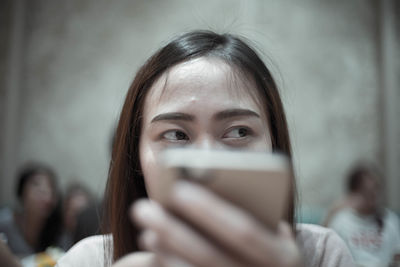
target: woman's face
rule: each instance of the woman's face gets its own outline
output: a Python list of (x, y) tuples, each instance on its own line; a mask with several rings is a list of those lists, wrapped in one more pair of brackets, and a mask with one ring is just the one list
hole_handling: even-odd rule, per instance
[(359, 194), (361, 197), (361, 202), (362, 200), (361, 207), (360, 207), (362, 212), (368, 214), (374, 213), (379, 209), (381, 200), (381, 195), (379, 179), (377, 176), (372, 173), (369, 173), (364, 176), (362, 183), (359, 190)]
[(256, 92), (256, 85), (252, 80), (247, 79), (221, 60), (214, 58), (207, 58), (203, 57), (179, 64), (164, 73), (154, 84), (145, 99), (143, 114), (143, 121), (140, 139), (140, 158), (141, 166), (145, 179), (147, 189), (151, 198), (153, 185), (157, 178), (157, 157), (163, 149), (174, 147), (192, 147), (204, 149), (241, 149), (263, 151), (272, 151), (270, 133), (266, 113)]
[(50, 179), (46, 174), (42, 173), (38, 173), (29, 179), (24, 187), (23, 194), (23, 203), (25, 210), (38, 216), (43, 218), (48, 216), (53, 209), (55, 205), (56, 200), (56, 196), (53, 188), (51, 184)]
[(66, 229), (72, 232), (75, 230), (79, 213), (89, 206), (90, 202), (89, 195), (88, 197), (87, 193), (81, 190), (76, 190), (75, 192), (71, 193), (65, 204), (63, 218), (64, 216), (64, 225)]

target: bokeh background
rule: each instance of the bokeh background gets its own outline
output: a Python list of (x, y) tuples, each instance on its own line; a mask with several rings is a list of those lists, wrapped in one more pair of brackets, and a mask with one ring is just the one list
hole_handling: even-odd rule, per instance
[(303, 216), (322, 216), (327, 207), (343, 194), (343, 181), (350, 167), (361, 159), (377, 163), (384, 172), (386, 200), (390, 208), (400, 212), (400, 1), (392, 0), (338, 0), (334, 1), (304, 0), (213, 1), (169, 0), (117, 1), (95, 0), (2, 0), (0, 8), (0, 206), (15, 204), (14, 187), (17, 170), (25, 163), (31, 161), (47, 163), (56, 170), (62, 188), (72, 181), (80, 181), (101, 197), (107, 177), (112, 133), (117, 121), (125, 95), (138, 67), (158, 48), (179, 33), (195, 29), (204, 29), (241, 34), (251, 40), (275, 75), (280, 88), (287, 114), (293, 143), (294, 157)]

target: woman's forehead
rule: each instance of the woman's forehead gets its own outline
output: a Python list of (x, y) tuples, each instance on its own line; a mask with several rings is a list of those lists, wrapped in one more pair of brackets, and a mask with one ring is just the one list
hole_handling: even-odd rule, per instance
[(48, 174), (44, 173), (37, 173), (33, 175), (32, 176), (30, 180), (29, 180), (32, 184), (33, 182), (36, 183), (45, 183), (49, 184), (51, 183)]
[(259, 106), (257, 94), (256, 86), (252, 79), (244, 74), (237, 68), (232, 66), (217, 58), (209, 57), (201, 57), (185, 62), (179, 64), (166, 71), (152, 86), (146, 100), (147, 104), (153, 106), (160, 104), (164, 104), (167, 102), (175, 102), (190, 98), (196, 98), (204, 100), (215, 98), (220, 100), (222, 105), (231, 102), (235, 102), (247, 105), (254, 105)]

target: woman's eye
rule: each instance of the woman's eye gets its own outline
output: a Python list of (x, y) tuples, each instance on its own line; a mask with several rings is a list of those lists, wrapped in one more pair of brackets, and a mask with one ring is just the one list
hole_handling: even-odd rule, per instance
[(239, 127), (234, 129), (233, 129), (229, 131), (229, 132), (224, 135), (224, 138), (244, 138), (248, 136), (251, 133), (249, 129), (244, 127)]
[(189, 140), (189, 138), (184, 132), (177, 130), (172, 130), (163, 134), (163, 138), (170, 141), (185, 141)]

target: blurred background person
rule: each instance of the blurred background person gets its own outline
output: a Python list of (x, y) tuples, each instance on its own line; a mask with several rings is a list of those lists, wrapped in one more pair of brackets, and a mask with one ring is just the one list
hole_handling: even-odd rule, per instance
[(58, 241), (61, 229), (61, 216), (59, 202), (60, 198), (57, 187), (56, 176), (53, 170), (46, 166), (39, 164), (32, 164), (23, 168), (18, 177), (16, 189), (16, 195), (19, 201), (19, 207), (13, 212), (12, 216), (8, 216), (0, 220), (0, 232), (5, 240), (11, 252), (20, 258), (39, 252), (45, 251), (50, 246), (56, 246)]
[(383, 195), (382, 186), (382, 177), (378, 170), (370, 165), (364, 163), (356, 165), (349, 173), (347, 181), (347, 187), (348, 195), (333, 211), (328, 217), (327, 225), (338, 233), (344, 240), (348, 246), (354, 258), (355, 262), (363, 266), (388, 266), (400, 251), (400, 227), (398, 217), (391, 211), (383, 207), (382, 202)]
[(74, 244), (83, 239), (87, 237), (95, 235), (100, 234), (101, 224), (101, 219), (100, 215), (102, 214), (101, 204), (94, 200), (83, 210), (79, 213), (76, 219), (76, 224), (75, 231), (73, 237), (73, 244)]
[[(346, 193), (343, 197), (335, 202), (329, 209), (322, 223), (323, 226), (327, 227), (331, 222), (333, 217), (339, 212), (344, 209), (350, 208), (359, 207), (363, 209), (366, 208), (367, 202), (364, 202), (362, 195), (360, 192), (361, 185), (364, 175), (369, 171), (369, 167), (361, 163), (351, 169), (347, 176), (345, 189)], [(375, 210), (373, 209), (378, 209), (379, 206), (378, 201), (380, 200), (376, 194), (373, 199), (368, 200), (370, 207), (367, 209)], [(378, 192), (373, 192), (375, 194)]]
[(74, 182), (68, 186), (65, 195), (63, 202), (63, 232), (61, 240), (61, 246), (64, 250), (68, 250), (74, 243), (74, 239), (77, 223), (78, 217), (85, 209), (89, 207), (94, 200), (91, 194), (88, 189), (78, 182)]

